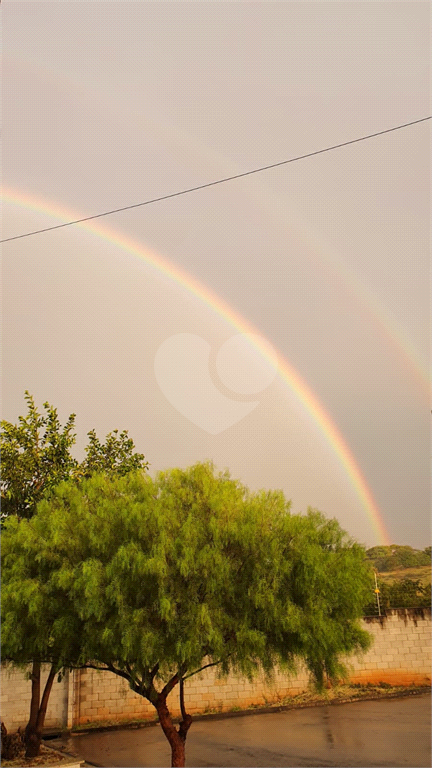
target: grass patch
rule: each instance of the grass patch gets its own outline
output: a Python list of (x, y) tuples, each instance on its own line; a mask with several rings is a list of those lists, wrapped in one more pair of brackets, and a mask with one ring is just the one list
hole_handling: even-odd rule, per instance
[(135, 728), (140, 728), (153, 725), (158, 719), (157, 715), (150, 718), (142, 719), (121, 720), (117, 719), (98, 721), (93, 721), (89, 723), (77, 725), (73, 726), (71, 731), (72, 735), (77, 734), (82, 734), (94, 730), (108, 729)]
[[(312, 691), (308, 691), (292, 696), (288, 696), (281, 701), (281, 705), (290, 707), (303, 706), (308, 704), (325, 703), (359, 700), (363, 698), (384, 698), (390, 694), (393, 695), (405, 693), (410, 690), (418, 690), (420, 686), (394, 686), (385, 682), (380, 682), (376, 684), (369, 683), (365, 684), (352, 684), (340, 685), (327, 689), (321, 693)], [(424, 686), (426, 692), (431, 686)]]
[(379, 572), (379, 580), (388, 584), (406, 579), (417, 580), (421, 581), (423, 587), (431, 584), (431, 565), (424, 565), (426, 566), (421, 566), (399, 569), (387, 572)]

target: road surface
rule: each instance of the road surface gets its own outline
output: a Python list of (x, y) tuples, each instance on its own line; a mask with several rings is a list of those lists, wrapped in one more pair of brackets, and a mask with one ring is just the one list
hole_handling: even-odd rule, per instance
[[(423, 694), (404, 698), (357, 702), (340, 705), (328, 705), (270, 714), (256, 714), (217, 720), (204, 720), (193, 722), (186, 742), (186, 763), (188, 767), (236, 768), (241, 767), (295, 767), (336, 766), (342, 768), (380, 766), (423, 768), (431, 765), (431, 748), (430, 695)], [(131, 730), (126, 729), (71, 736), (66, 745), (90, 762), (111, 768), (157, 768), (170, 765), (170, 753), (169, 746), (159, 726)]]

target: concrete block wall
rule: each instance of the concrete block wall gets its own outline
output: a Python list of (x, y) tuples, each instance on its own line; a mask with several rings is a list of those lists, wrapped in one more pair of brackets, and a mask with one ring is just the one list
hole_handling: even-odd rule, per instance
[[(394, 685), (431, 684), (431, 610), (399, 609), (390, 611), (383, 617), (370, 617), (363, 620), (363, 627), (373, 635), (373, 644), (369, 651), (358, 658), (352, 657), (346, 660), (350, 672), (349, 681), (356, 683), (369, 683), (386, 682)], [(231, 675), (227, 678), (218, 678), (217, 668), (210, 668), (191, 678), (185, 684), (185, 705), (190, 714), (213, 711), (227, 711), (235, 708), (278, 703), (287, 696), (296, 694), (308, 689), (309, 677), (305, 669), (300, 666), (298, 673), (290, 676), (277, 671), (272, 684), (268, 684), (263, 676), (257, 677), (253, 682)], [(155, 715), (154, 707), (132, 691), (124, 680), (109, 673), (102, 673), (91, 670), (83, 670), (79, 672), (81, 682), (80, 705), (74, 716), (74, 724), (82, 724), (102, 720), (154, 719)], [(174, 716), (180, 714), (177, 686), (169, 697), (170, 710)]]
[(74, 724), (83, 724), (96, 721), (117, 720), (149, 719), (153, 718), (155, 712), (154, 708), (148, 701), (131, 690), (126, 680), (109, 672), (101, 672), (90, 669), (84, 669), (74, 671), (78, 693), (73, 715)]
[[(300, 666), (297, 674), (290, 676), (279, 671), (276, 672), (272, 681), (266, 681), (264, 674), (258, 676), (251, 682), (244, 678), (233, 674), (226, 678), (218, 678), (217, 668), (211, 668), (187, 680), (185, 684), (185, 702), (187, 710), (191, 714), (202, 712), (221, 711), (227, 711), (237, 708), (246, 708), (253, 705), (259, 706), (279, 703), (289, 695), (294, 695), (308, 688), (309, 677), (306, 671)], [(178, 692), (173, 692), (170, 705), (175, 713), (179, 715), (179, 705), (174, 696), (178, 696)]]
[[(15, 731), (20, 727), (25, 727), (28, 721), (31, 697), (31, 683), (25, 671), (7, 666), (1, 669), (1, 717), (9, 733)], [(69, 672), (60, 683), (56, 680), (53, 684), (46, 716), (45, 722), (46, 728), (66, 728), (67, 722), (69, 695)], [(49, 667), (43, 667), (41, 677), (41, 696), (48, 675)]]
[(364, 627), (373, 635), (374, 641), (370, 650), (360, 658), (348, 660), (351, 666), (350, 680), (357, 683), (370, 682), (385, 682), (395, 685), (419, 684), (423, 685), (431, 682), (431, 609), (399, 609), (387, 612), (386, 616), (363, 619)]
[[(358, 658), (352, 657), (346, 660), (350, 668), (350, 681), (358, 683), (387, 682), (394, 685), (431, 684), (431, 610), (400, 609), (389, 611), (385, 617), (371, 617), (363, 620), (363, 626), (373, 635), (374, 641), (370, 650)], [(126, 681), (111, 673), (88, 669), (74, 671), (60, 683), (54, 683), (48, 709), (46, 727), (70, 727), (90, 723), (155, 718), (155, 708), (143, 698), (131, 691)], [(210, 668), (191, 678), (185, 684), (185, 701), (187, 709), (191, 714), (209, 711), (225, 711), (235, 708), (277, 703), (287, 696), (296, 694), (308, 688), (309, 678), (305, 670), (300, 667), (297, 676), (277, 672), (271, 685), (261, 675), (251, 683), (246, 679), (231, 675), (227, 678), (218, 678), (217, 668)], [(9, 731), (27, 723), (30, 699), (30, 683), (18, 669), (11, 673), (2, 669), (2, 717)], [(177, 686), (168, 699), (173, 716), (179, 714), (178, 691)]]
[[(251, 705), (261, 705), (278, 702), (291, 693), (296, 693), (307, 688), (309, 679), (307, 673), (303, 672), (292, 678), (280, 672), (276, 673), (273, 684), (267, 684), (263, 675), (250, 682), (246, 679), (232, 675), (227, 678), (218, 678), (216, 668), (210, 668), (187, 680), (185, 684), (185, 702), (187, 710), (190, 714), (214, 711), (228, 711), (234, 707), (245, 708)], [(111, 673), (99, 672), (92, 670), (82, 670), (76, 673), (80, 676), (80, 693), (78, 706), (74, 714), (74, 724), (84, 724), (97, 721), (143, 719), (154, 719), (156, 715), (154, 706), (132, 691), (125, 680)], [(178, 685), (169, 696), (170, 710), (175, 717), (180, 714)]]

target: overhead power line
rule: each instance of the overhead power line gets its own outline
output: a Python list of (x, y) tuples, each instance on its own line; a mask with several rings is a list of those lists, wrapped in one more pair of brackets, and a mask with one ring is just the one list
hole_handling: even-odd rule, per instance
[(282, 161), (216, 180), (200, 185), (141, 202), (121, 207), (71, 221), (37, 230), (32, 231), (0, 240), (0, 244), (7, 242), (85, 222), (106, 216), (159, 202), (237, 179), (318, 155), (327, 152), (405, 128), (431, 119), (432, 115), (426, 117), (354, 139)]

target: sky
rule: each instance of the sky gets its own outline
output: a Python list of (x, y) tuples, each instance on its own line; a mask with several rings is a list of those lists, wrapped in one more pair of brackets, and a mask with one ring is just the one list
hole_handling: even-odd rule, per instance
[[(87, 431), (95, 427), (100, 439), (113, 429), (127, 430), (153, 472), (209, 459), (252, 488), (282, 489), (297, 513), (316, 507), (367, 546), (390, 542), (423, 548), (430, 543), (430, 290), (429, 223), (430, 122), (423, 123), (213, 187), (96, 220), (93, 226), (71, 226), (3, 244), (3, 355), (2, 418), (14, 422), (25, 412), (24, 391), (29, 389), (40, 408), (46, 400), (57, 407), (62, 421), (76, 412), (76, 457), (83, 457)], [(430, 115), (430, 6), (423, 2), (21, 2), (2, 2), (4, 73), (3, 106), (3, 238), (151, 199), (325, 148)]]

